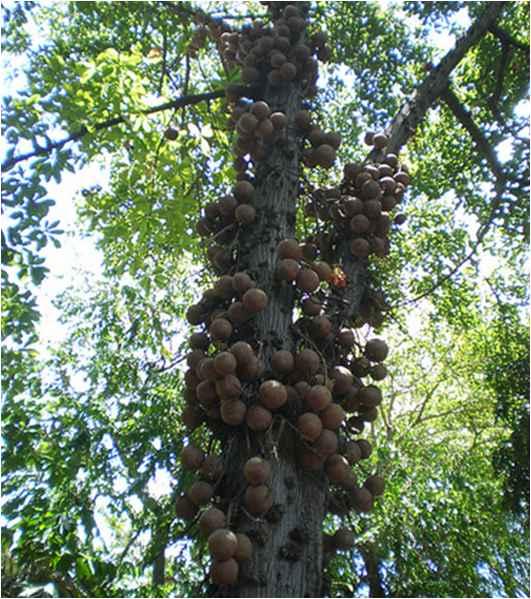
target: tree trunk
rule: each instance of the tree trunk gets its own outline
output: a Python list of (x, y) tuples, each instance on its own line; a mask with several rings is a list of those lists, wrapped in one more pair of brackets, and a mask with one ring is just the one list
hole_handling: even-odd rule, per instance
[[(321, 595), (322, 559), (321, 529), (325, 513), (325, 486), (323, 478), (303, 472), (296, 462), (296, 436), (291, 426), (281, 419), (275, 419), (271, 431), (251, 439), (243, 436), (235, 437), (227, 443), (225, 460), (230, 487), (236, 495), (245, 491), (241, 473), (243, 464), (250, 456), (263, 455), (269, 459), (272, 467), (271, 488), (274, 504), (266, 518), (255, 519), (244, 513), (239, 515), (239, 529), (249, 534), (254, 544), (254, 555), (250, 563), (242, 565), (239, 585), (230, 589), (231, 596), (248, 597), (315, 597)], [(282, 239), (295, 237), (295, 215), (299, 186), (301, 146), (295, 135), (293, 117), (302, 106), (301, 84), (294, 83), (277, 88), (266, 87), (263, 97), (273, 111), (285, 112), (289, 122), (284, 139), (275, 145), (269, 157), (258, 164), (255, 175), (257, 221), (240, 235), (238, 269), (248, 271), (259, 287), (268, 293), (269, 301), (267, 308), (257, 316), (254, 322), (256, 337), (260, 342), (260, 357), (265, 367), (265, 375), (269, 372), (272, 353), (280, 348), (295, 352), (295, 340), (291, 330), (294, 298), (294, 288), (290, 285), (280, 285), (273, 279), (277, 261), (277, 245)]]
[(369, 585), (369, 596), (372, 597), (381, 598), (386, 597), (385, 589), (383, 587), (380, 570), (381, 566), (376, 555), (375, 550), (373, 546), (368, 546), (361, 549), (367, 575), (367, 581)]

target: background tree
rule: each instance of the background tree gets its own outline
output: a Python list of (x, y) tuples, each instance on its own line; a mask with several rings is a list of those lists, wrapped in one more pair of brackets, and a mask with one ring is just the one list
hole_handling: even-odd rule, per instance
[[(11, 218), (3, 239), (5, 317), (4, 402), (6, 518), (25, 534), (3, 535), (19, 568), (13, 589), (23, 580), (56, 582), (62, 595), (146, 594), (152, 591), (140, 572), (166, 554), (167, 587), (161, 586), (160, 566), (154, 581), (160, 592), (189, 594), (205, 581), (203, 549), (178, 541), (190, 531), (172, 516), (173, 494), (154, 502), (149, 485), (160, 468), (171, 473), (175, 494), (189, 483), (177, 459), (185, 432), (177, 425), (181, 402), (177, 320), (183, 318), (187, 284), (175, 285), (176, 272), (206, 285), (208, 275), (191, 267), (205, 251), (191, 231), (199, 205), (205, 205), (233, 180), (223, 95), (226, 82), (234, 78), (213, 55), (214, 41), (203, 33), (210, 18), (227, 14), (218, 2), (213, 13), (188, 3), (142, 3), (124, 6), (74, 3), (49, 7), (28, 3), (6, 10), (6, 49), (26, 55), (24, 92), (6, 101), (4, 113), (6, 137), (11, 146), (4, 165), (4, 202)], [(500, 305), (522, 306), (527, 292), (517, 278), (528, 233), (526, 118), (518, 104), (528, 91), (527, 6), (523, 3), (409, 3), (384, 11), (369, 2), (312, 5), (310, 20), (334, 39), (331, 62), (323, 73), (323, 90), (315, 101), (325, 124), (343, 135), (340, 159), (362, 158), (366, 151), (357, 142), (366, 126), (382, 128), (394, 121), (394, 132), (416, 130), (408, 148), (415, 186), (407, 204), (409, 227), (396, 235), (391, 256), (371, 274), (386, 293), (397, 327), (407, 324), (405, 305), (425, 305), (437, 337), (444, 330), (474, 329), (517, 331), (522, 312), (512, 309), (513, 318), (493, 324), (491, 305), (476, 288), (485, 256), (494, 255), (499, 265), (493, 285)], [(487, 597), (494, 587), (509, 596), (526, 589), (524, 559), (506, 551), (526, 524), (500, 510), (500, 487), (483, 452), (463, 452), (462, 443), (447, 444), (466, 459), (466, 485), (457, 480), (463, 460), (442, 461), (432, 443), (434, 429), (444, 438), (445, 417), (428, 419), (429, 426), (443, 422), (440, 429), (425, 428), (422, 412), (418, 423), (400, 435), (378, 435), (378, 468), (400, 468), (375, 516), (354, 519), (360, 540), (352, 553), (329, 563), (330, 592), (341, 595), (345, 572), (351, 572), (346, 595), (368, 583), (371, 593), (443, 595), (477, 593)], [(102, 154), (110, 157), (109, 185), (86, 190), (78, 204), (86, 227), (97, 234), (106, 264), (102, 292), (61, 300), (65, 320), (74, 325), (72, 335), (45, 366), (37, 353), (34, 324), (38, 316), (27, 277), (37, 284), (46, 274), (40, 251), (58, 233), (58, 223), (45, 221), (52, 202), (46, 197), (45, 182)], [(482, 418), (493, 415), (494, 397), (486, 395), (483, 409), (462, 412), (443, 386), (440, 412), (450, 411), (455, 432), (483, 430)], [(397, 369), (411, 374), (398, 385), (398, 398), (411, 396), (420, 402), (437, 377), (423, 363), (415, 370), (406, 355)], [(429, 42), (434, 26), (475, 31), (463, 53), (437, 57)], [(517, 363), (524, 338), (515, 332), (515, 343), (498, 334), (505, 359), (491, 352), (490, 382), (500, 382), (499, 365)], [(513, 448), (526, 446), (524, 407), (500, 407), (513, 428)], [(470, 558), (465, 565), (457, 556), (458, 538), (446, 533), (449, 520), (454, 530), (467, 526)], [(96, 532), (94, 515), (103, 512), (113, 533), (113, 546), (105, 547)], [(526, 477), (516, 452), (507, 488)], [(486, 525), (494, 505), (506, 524), (501, 532)], [(501, 424), (492, 427), (491, 450), (505, 437)], [(464, 352), (458, 365), (473, 374), (474, 357)], [(37, 28), (23, 26), (28, 19), (42, 27), (41, 47), (33, 47)], [(298, 213), (298, 234), (311, 232), (311, 222)], [(494, 148), (504, 141), (512, 158), (501, 161)], [(411, 505), (417, 506), (407, 530), (402, 513)], [(466, 11), (471, 27), (454, 19), (457, 10)], [(420, 472), (436, 456), (441, 470)], [(516, 503), (526, 515), (525, 497), (518, 491)], [(462, 401), (467, 395), (463, 383), (454, 390)], [(249, 4), (248, 11), (264, 15), (265, 8)], [(410, 480), (427, 481), (412, 492)], [(173, 142), (163, 137), (170, 123)], [(441, 344), (435, 363), (446, 353)], [(431, 347), (419, 344), (426, 357)]]

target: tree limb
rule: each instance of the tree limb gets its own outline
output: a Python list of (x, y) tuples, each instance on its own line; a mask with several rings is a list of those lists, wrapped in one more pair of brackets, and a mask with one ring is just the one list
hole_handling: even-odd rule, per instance
[[(55, 150), (59, 150), (69, 143), (81, 139), (92, 131), (97, 132), (126, 122), (128, 117), (121, 115), (116, 117), (97, 123), (91, 127), (83, 126), (77, 131), (58, 141), (51, 142), (44, 146), (37, 146), (33, 151), (18, 155), (8, 159), (2, 163), (2, 170), (7, 171), (19, 163), (32, 158), (48, 154)], [(196, 104), (222, 97), (226, 94), (224, 89), (199, 94), (185, 95), (168, 102), (142, 110), (141, 114), (148, 115), (170, 109), (174, 109)]]
[[(478, 42), (493, 25), (505, 7), (506, 2), (490, 2), (482, 14), (456, 43), (453, 49), (449, 51), (436, 67), (429, 74), (415, 91), (412, 96), (402, 107), (387, 130), (389, 141), (385, 152), (398, 154), (400, 150), (411, 137), (429, 109), (443, 93), (447, 89), (450, 75), (471, 47)], [(383, 157), (383, 152), (374, 150), (371, 154), (371, 159), (378, 160)]]
[(479, 127), (475, 123), (469, 111), (462, 105), (457, 97), (449, 87), (442, 93), (442, 98), (456, 118), (468, 133), (474, 142), (478, 151), (487, 162), (497, 181), (501, 185), (505, 184), (507, 178), (500, 163), (497, 158), (494, 150)]
[(489, 27), (489, 31), (493, 34), (499, 39), (502, 44), (508, 44), (526, 52), (529, 53), (530, 49), (530, 45), (518, 40), (494, 23)]

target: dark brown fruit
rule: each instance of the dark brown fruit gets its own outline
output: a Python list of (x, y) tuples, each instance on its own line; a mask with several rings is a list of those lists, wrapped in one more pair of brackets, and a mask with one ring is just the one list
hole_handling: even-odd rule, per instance
[(216, 391), (221, 400), (237, 399), (241, 393), (241, 383), (239, 379), (233, 374), (229, 374), (222, 379), (217, 380), (215, 383), (216, 387)]
[(321, 313), (322, 307), (321, 303), (315, 298), (310, 297), (303, 300), (302, 305), (302, 310), (305, 315), (310, 316), (317, 316)]
[(268, 512), (273, 503), (272, 496), (269, 488), (263, 484), (258, 486), (251, 486), (247, 487), (244, 498), (244, 502), (247, 509), (252, 515), (259, 515)]
[(167, 140), (172, 141), (176, 140), (178, 136), (178, 130), (172, 127), (168, 127), (164, 132), (164, 136)]
[(189, 340), (189, 344), (192, 349), (196, 349), (207, 350), (210, 344), (210, 340), (207, 334), (201, 333), (196, 332), (191, 335)]
[(368, 241), (362, 238), (355, 238), (351, 243), (351, 251), (353, 256), (362, 258), (368, 256), (370, 252), (370, 245)]
[(325, 471), (330, 481), (334, 483), (341, 484), (345, 481), (350, 471), (349, 463), (342, 455), (336, 454), (332, 454), (327, 459), (325, 463)]
[(210, 578), (213, 584), (224, 586), (235, 585), (238, 579), (239, 569), (238, 563), (235, 559), (231, 558), (230, 559), (221, 561), (215, 561), (211, 564), (210, 573)]
[[(308, 130), (311, 124), (311, 118), (310, 113), (306, 110), (301, 110), (295, 114), (294, 120), (297, 127), (304, 131)], [(305, 46), (300, 47), (305, 49), (310, 50)], [(295, 48), (295, 52), (298, 50)], [(302, 54), (302, 49), (301, 52)]]
[(362, 200), (358, 198), (353, 197), (349, 197), (342, 202), (343, 209), (346, 215), (352, 217), (362, 213), (364, 209), (364, 204)]
[(388, 195), (384, 195), (381, 200), (381, 206), (383, 211), (388, 212), (392, 211), (395, 206), (396, 206), (397, 202), (394, 196)]
[(198, 522), (199, 530), (203, 536), (208, 537), (210, 534), (219, 529), (223, 529), (226, 525), (226, 517), (223, 511), (215, 507), (211, 507), (204, 511), (201, 515)]
[(261, 403), (270, 410), (276, 410), (286, 403), (287, 399), (287, 392), (283, 384), (274, 380), (269, 380), (261, 384), (259, 390), (259, 395)]
[(264, 310), (267, 305), (268, 301), (268, 297), (266, 293), (262, 290), (257, 288), (247, 290), (242, 297), (242, 302), (244, 306), (250, 313), (254, 314)]
[(277, 252), (279, 259), (291, 259), (297, 261), (302, 260), (302, 250), (298, 242), (294, 239), (284, 239), (278, 244), (277, 248)]
[(255, 221), (256, 217), (256, 211), (254, 207), (249, 204), (241, 204), (236, 208), (234, 213), (236, 221), (242, 225), (250, 225)]
[(246, 534), (240, 533), (236, 533), (238, 544), (234, 557), (238, 562), (249, 560), (252, 556), (253, 552), (253, 548), (252, 543), (250, 539)]
[(355, 541), (355, 537), (353, 532), (345, 528), (341, 528), (336, 531), (333, 537), (333, 542), (335, 547), (340, 550), (349, 550), (353, 548)]
[(246, 203), (251, 202), (254, 196), (255, 190), (253, 185), (247, 181), (240, 181), (233, 187), (233, 193), (238, 202), (242, 203)]
[(259, 457), (252, 457), (245, 463), (243, 471), (244, 476), (248, 484), (254, 486), (265, 484), (271, 475), (271, 467), (269, 462)]
[(289, 282), (295, 281), (298, 273), (300, 269), (300, 265), (297, 261), (288, 258), (279, 261), (276, 271), (276, 275), (279, 280), (283, 280)]
[(375, 338), (368, 341), (365, 347), (365, 354), (368, 359), (374, 362), (381, 362), (386, 359), (389, 350), (387, 344), (383, 340)]
[(213, 340), (222, 341), (226, 341), (231, 335), (233, 329), (231, 323), (227, 319), (223, 318), (216, 318), (212, 323), (209, 328), (209, 332), (210, 336)]
[(188, 470), (195, 471), (199, 469), (204, 459), (204, 455), (202, 451), (198, 448), (192, 445), (188, 445), (184, 447), (181, 453), (181, 462), (184, 468)]
[(236, 272), (232, 278), (232, 282), (234, 290), (241, 296), (249, 289), (255, 287), (255, 284), (251, 277), (245, 272)]
[(352, 232), (356, 235), (360, 235), (365, 233), (369, 230), (370, 226), (370, 222), (366, 215), (360, 214), (356, 214), (358, 215), (353, 216), (350, 222), (350, 228)]
[(394, 219), (394, 223), (399, 226), (405, 223), (407, 219), (407, 216), (404, 214), (398, 214)]
[(203, 481), (195, 481), (187, 491), (187, 497), (194, 505), (199, 506), (207, 504), (211, 499), (213, 495), (214, 491), (213, 487), (209, 484)]
[(272, 415), (270, 411), (266, 409), (259, 405), (254, 405), (249, 408), (246, 415), (246, 423), (249, 428), (253, 431), (264, 431), (268, 429), (272, 423)]
[(360, 447), (358, 443), (354, 441), (348, 441), (345, 446), (343, 453), (348, 462), (352, 465), (358, 462), (362, 457), (362, 453)]
[(346, 348), (350, 348), (354, 345), (355, 338), (353, 330), (349, 328), (342, 328), (339, 332), (336, 338), (338, 344)]
[(211, 404), (213, 402), (217, 399), (217, 395), (215, 385), (212, 381), (207, 380), (200, 382), (196, 389), (196, 395), (199, 402), (207, 404)]
[(351, 493), (351, 500), (355, 510), (359, 512), (369, 512), (373, 506), (374, 500), (372, 495), (366, 488), (362, 487), (363, 488), (355, 488)]
[(293, 355), (291, 352), (284, 350), (280, 350), (272, 354), (271, 362), (271, 366), (274, 372), (280, 376), (284, 376), (292, 372), (295, 366), (295, 360)]
[(243, 324), (252, 317), (252, 314), (246, 309), (241, 301), (236, 301), (229, 306), (227, 313), (227, 317), (231, 323), (237, 326)]
[(316, 272), (309, 268), (303, 267), (299, 272), (296, 279), (296, 284), (298, 288), (308, 293), (312, 293), (314, 291), (318, 288), (320, 283), (319, 278)]
[(317, 261), (312, 264), (312, 268), (318, 275), (320, 280), (326, 282), (330, 282), (332, 275), (332, 270), (329, 264), (325, 262), (321, 261)]
[(319, 412), (325, 409), (330, 404), (332, 400), (332, 396), (329, 390), (326, 386), (322, 385), (314, 385), (305, 397), (305, 400), (311, 409), (316, 412)]
[(185, 495), (181, 495), (177, 500), (175, 506), (176, 514), (178, 518), (185, 520), (192, 520), (196, 516), (198, 509), (196, 505), (190, 501), (190, 499)]
[(222, 560), (227, 560), (233, 557), (237, 549), (237, 539), (235, 534), (231, 531), (225, 528), (221, 528), (211, 533), (208, 539), (208, 545), (210, 554), (217, 560), (224, 561)]
[(334, 148), (330, 145), (326, 144), (320, 144), (314, 151), (314, 158), (317, 164), (325, 168), (330, 168), (334, 164), (336, 157), (336, 152)]
[(251, 346), (247, 343), (243, 341), (238, 341), (230, 346), (229, 350), (236, 358), (239, 366), (248, 363), (254, 359), (255, 355), (253, 350)]
[(373, 475), (368, 477), (363, 486), (368, 489), (371, 494), (375, 497), (383, 495), (385, 487), (385, 483), (384, 479), (380, 476), (376, 475)]
[(307, 412), (298, 417), (297, 426), (303, 438), (310, 442), (315, 442), (321, 433), (323, 428), (320, 418), (314, 413)]
[(239, 426), (245, 419), (247, 409), (246, 404), (239, 400), (226, 400), (221, 402), (220, 412), (222, 421), (231, 426)]
[(331, 334), (332, 328), (332, 324), (330, 320), (325, 315), (321, 315), (315, 317), (312, 321), (312, 331), (314, 336), (319, 340), (325, 339)]
[(376, 381), (380, 381), (387, 377), (387, 368), (382, 364), (376, 364), (370, 368), (369, 373), (372, 379)]
[(246, 112), (240, 117), (237, 123), (236, 127), (239, 132), (245, 134), (249, 134), (253, 132), (258, 124), (258, 120), (256, 116), (250, 113)]
[(361, 439), (357, 441), (361, 454), (361, 459), (366, 459), (371, 456), (372, 451), (372, 447), (370, 443), (366, 440), (365, 439)]
[(351, 388), (354, 381), (353, 376), (350, 370), (343, 366), (335, 366), (332, 371), (331, 376), (334, 381), (334, 386), (333, 388), (334, 394), (341, 395), (345, 394)]
[(382, 133), (377, 133), (373, 136), (372, 143), (376, 149), (382, 149), (386, 146), (388, 142), (388, 138), (386, 134)]
[(289, 62), (285, 62), (280, 68), (280, 72), (281, 76), (284, 81), (292, 81), (296, 77), (297, 73), (297, 68), (294, 63)]
[(344, 421), (346, 416), (344, 411), (342, 407), (334, 402), (318, 414), (322, 422), (324, 428), (335, 431), (335, 430), (339, 429), (341, 425)]

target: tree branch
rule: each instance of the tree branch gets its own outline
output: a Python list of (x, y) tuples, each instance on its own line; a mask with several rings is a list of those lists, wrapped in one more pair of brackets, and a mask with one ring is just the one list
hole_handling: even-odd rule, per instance
[(508, 44), (526, 52), (529, 53), (530, 49), (529, 44), (521, 42), (502, 29), (494, 23), (489, 27), (489, 31), (493, 34), (499, 39), (502, 44)]
[[(91, 127), (83, 126), (77, 131), (58, 141), (49, 143), (45, 146), (37, 146), (33, 151), (11, 157), (2, 163), (2, 170), (7, 171), (19, 163), (35, 157), (48, 154), (55, 150), (59, 150), (69, 143), (80, 139), (91, 132), (97, 132), (127, 122), (127, 116), (122, 115), (97, 123)], [(168, 102), (142, 110), (141, 114), (148, 115), (170, 109), (175, 109), (222, 97), (225, 95), (225, 90), (221, 89), (199, 94), (185, 95)]]
[(504, 185), (507, 179), (493, 149), (481, 130), (474, 121), (469, 111), (462, 105), (457, 97), (449, 87), (442, 93), (442, 98), (457, 119), (468, 133), (474, 142), (478, 151), (485, 159), (499, 184)]
[[(485, 11), (456, 43), (454, 48), (448, 52), (440, 62), (429, 74), (403, 106), (393, 120), (387, 131), (389, 142), (386, 149), (386, 153), (398, 153), (411, 137), (429, 109), (448, 87), (449, 77), (451, 73), (463, 58), (469, 49), (480, 40), (483, 35), (492, 27), (507, 3), (503, 2), (490, 2)], [(383, 152), (374, 150), (370, 155), (371, 159), (379, 161), (383, 158)]]

